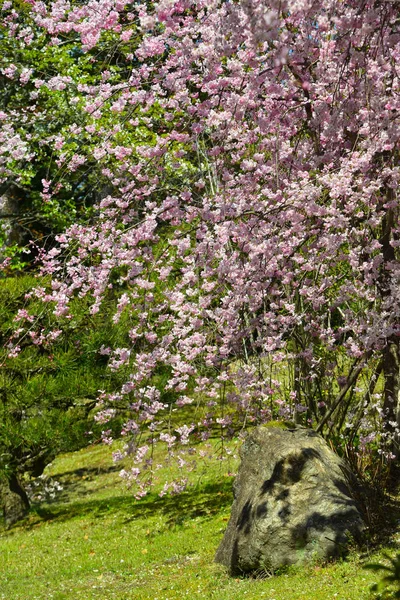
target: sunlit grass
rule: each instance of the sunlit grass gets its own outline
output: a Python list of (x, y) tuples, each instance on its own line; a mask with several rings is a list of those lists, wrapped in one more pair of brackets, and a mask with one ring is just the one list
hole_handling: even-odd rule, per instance
[(0, 598), (6, 600), (93, 599), (112, 600), (164, 600), (199, 599), (232, 600), (250, 599), (301, 600), (360, 600), (370, 598), (369, 588), (378, 575), (362, 568), (364, 562), (380, 561), (380, 550), (363, 558), (356, 551), (345, 561), (327, 565), (310, 565), (304, 569), (293, 569), (273, 577), (263, 574), (258, 578), (230, 578), (222, 567), (212, 561), (226, 526), (232, 500), (232, 478), (228, 473), (226, 462), (211, 461), (201, 477), (193, 476), (193, 486), (182, 495), (160, 498), (155, 491), (140, 501), (135, 500), (118, 475), (119, 468), (112, 464), (109, 448), (94, 446), (88, 449), (60, 456), (48, 470), (64, 486), (60, 496), (52, 503), (37, 505), (23, 524), (1, 533), (0, 542), (1, 569), (0, 578)]

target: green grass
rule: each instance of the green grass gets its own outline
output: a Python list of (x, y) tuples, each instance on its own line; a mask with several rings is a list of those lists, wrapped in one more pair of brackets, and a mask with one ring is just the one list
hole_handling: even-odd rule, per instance
[[(112, 465), (109, 448), (96, 446), (58, 457), (48, 471), (65, 487), (56, 502), (35, 506), (30, 516), (20, 525), (0, 532), (0, 599), (9, 600), (115, 600), (181, 600), (186, 599), (247, 600), (363, 600), (371, 597), (369, 589), (380, 575), (363, 569), (364, 562), (379, 562), (382, 557), (381, 549), (364, 558), (354, 551), (346, 561), (325, 565), (311, 565), (306, 568), (289, 570), (279, 575), (257, 579), (229, 577), (223, 568), (212, 561), (226, 526), (230, 511), (232, 479), (214, 462), (197, 484), (180, 496), (159, 498), (156, 492), (137, 502), (118, 476), (118, 468)], [(392, 533), (392, 543), (386, 547), (393, 555), (396, 534)]]

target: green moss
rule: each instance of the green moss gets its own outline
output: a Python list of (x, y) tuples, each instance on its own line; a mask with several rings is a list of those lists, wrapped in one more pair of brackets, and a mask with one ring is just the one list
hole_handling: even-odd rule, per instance
[(271, 428), (288, 429), (294, 429), (296, 428), (296, 424), (292, 421), (288, 421), (286, 420), (284, 421), (272, 420), (262, 426)]

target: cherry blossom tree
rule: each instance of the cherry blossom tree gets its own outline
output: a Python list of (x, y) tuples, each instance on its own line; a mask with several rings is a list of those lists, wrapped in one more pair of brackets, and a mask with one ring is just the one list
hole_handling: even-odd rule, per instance
[[(63, 86), (78, 85), (79, 99), (97, 143), (85, 150), (109, 181), (111, 193), (100, 201), (94, 222), (70, 227), (43, 260), (43, 272), (52, 276), (51, 289), (36, 290), (53, 307), (61, 322), (69, 320), (71, 297), (90, 296), (92, 313), (98, 312), (110, 290), (119, 297), (115, 320), (128, 313), (130, 344), (125, 348), (102, 347), (110, 370), (130, 365), (130, 376), (119, 392), (99, 397), (99, 419), (105, 421), (119, 409), (130, 412), (123, 431), (129, 442), (116, 459), (130, 453), (137, 464), (123, 475), (140, 483), (137, 495), (146, 493), (144, 474), (151, 481), (153, 443), (162, 442), (173, 454), (178, 443), (190, 450), (192, 439), (207, 439), (216, 427), (226, 437), (249, 425), (280, 417), (310, 424), (325, 435), (349, 440), (361, 450), (373, 442), (388, 459), (397, 456), (400, 372), (399, 211), (397, 193), (399, 178), (399, 3), (378, 0), (278, 1), (165, 0), (131, 3), (115, 0), (29, 2), (35, 26), (46, 31), (55, 45), (74, 35), (83, 51), (104, 64), (106, 41), (113, 38), (126, 65), (125, 77), (113, 82), (106, 65), (91, 86), (65, 80)], [(153, 382), (161, 368), (168, 371), (169, 402)], [(187, 420), (171, 428), (167, 416), (179, 407)], [(46, 195), (56, 197), (60, 179), (46, 182)], [(74, 171), (78, 158), (64, 155), (65, 171)], [(172, 490), (185, 486), (184, 477)]]

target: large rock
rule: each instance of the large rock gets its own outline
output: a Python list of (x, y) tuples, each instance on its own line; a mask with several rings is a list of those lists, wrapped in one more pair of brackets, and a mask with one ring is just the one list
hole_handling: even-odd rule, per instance
[(286, 429), (264, 426), (249, 434), (241, 450), (241, 464), (234, 485), (234, 501), (228, 526), (216, 555), (216, 561), (226, 566), (232, 574), (264, 570), (272, 572), (285, 565), (306, 563), (313, 560), (327, 558), (344, 554), (350, 541), (361, 541), (364, 523), (359, 510), (352, 496), (352, 489), (356, 482), (348, 468), (319, 435), (305, 428)]

